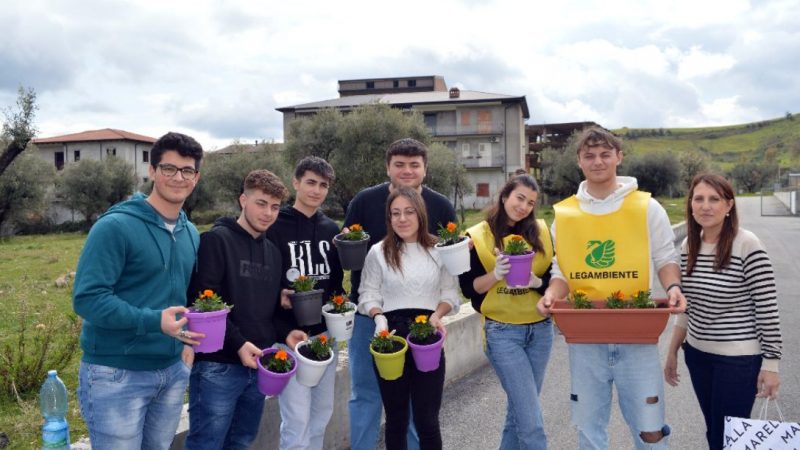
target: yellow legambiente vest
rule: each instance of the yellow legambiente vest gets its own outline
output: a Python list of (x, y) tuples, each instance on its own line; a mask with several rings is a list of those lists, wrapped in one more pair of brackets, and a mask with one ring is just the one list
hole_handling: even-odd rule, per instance
[(610, 214), (598, 215), (583, 212), (580, 208), (578, 199), (573, 196), (554, 205), (556, 230), (558, 234), (556, 245), (559, 269), (568, 281), (570, 291), (581, 289), (587, 292), (589, 300), (605, 300), (613, 291), (621, 290), (627, 297), (640, 290), (648, 290), (650, 282), (650, 252), (647, 222), (647, 210), (650, 193), (635, 191), (625, 197), (619, 210)]
[[(525, 324), (537, 322), (545, 319), (536, 311), (536, 304), (541, 295), (533, 289), (508, 289), (505, 279), (496, 282), (486, 294), (481, 306), (481, 314), (493, 320), (504, 323), (517, 324)], [(483, 221), (467, 230), (474, 243), (476, 251), (482, 265), (488, 274), (494, 270), (496, 257), (493, 250), (495, 246), (494, 237), (487, 222)], [(537, 220), (540, 232), (539, 237), (544, 247), (544, 252), (537, 252), (532, 260), (531, 271), (539, 277), (543, 275), (551, 263), (553, 255), (553, 245), (547, 225), (543, 220)], [(504, 245), (508, 237), (503, 240)]]

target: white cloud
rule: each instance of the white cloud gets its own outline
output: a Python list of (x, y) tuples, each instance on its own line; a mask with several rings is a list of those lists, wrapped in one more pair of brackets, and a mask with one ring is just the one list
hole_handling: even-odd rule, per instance
[(800, 4), (790, 0), (677, 0), (673, 2), (610, 0), (601, 4), (584, 0), (541, 2), (446, 0), (437, 2), (410, 0), (402, 4), (381, 5), (365, 0), (339, 2), (286, 2), (191, 0), (156, 2), (142, 0), (59, 2), (43, 0), (6, 0), (0, 13), (0, 27), (6, 31), (0, 45), (0, 99), (8, 106), (20, 82), (38, 89), (40, 104), (38, 122), (42, 137), (108, 126), (156, 136), (171, 129), (195, 135), (206, 146), (224, 146), (234, 138), (282, 140), (281, 115), (273, 108), (337, 97), (337, 79), (385, 76), (436, 74), (465, 89), (527, 96), (532, 114), (531, 123), (591, 120), (610, 126), (696, 126), (764, 119), (779, 116), (800, 104), (800, 81), (795, 80), (800, 60), (791, 56), (800, 53)]

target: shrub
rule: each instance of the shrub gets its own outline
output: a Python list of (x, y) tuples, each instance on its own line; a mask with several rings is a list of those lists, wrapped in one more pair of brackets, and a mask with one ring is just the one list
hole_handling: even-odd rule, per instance
[(10, 339), (1, 343), (2, 347), (0, 354), (0, 388), (2, 388), (2, 395), (13, 396), (19, 401), (23, 394), (36, 392), (45, 378), (48, 370), (63, 370), (79, 352), (79, 338), (81, 323), (76, 315), (70, 313), (65, 317), (56, 313), (54, 305), (48, 304), (34, 315), (30, 310), (25, 300), (20, 300), (17, 321), (16, 339)]

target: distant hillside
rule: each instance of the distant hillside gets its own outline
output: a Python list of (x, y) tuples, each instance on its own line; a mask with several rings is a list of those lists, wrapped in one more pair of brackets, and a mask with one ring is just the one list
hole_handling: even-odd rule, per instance
[(694, 128), (636, 129), (623, 128), (613, 131), (625, 138), (626, 144), (634, 154), (645, 154), (653, 152), (673, 151), (678, 152), (697, 150), (707, 155), (711, 161), (718, 164), (724, 169), (728, 169), (741, 161), (753, 160), (758, 161), (773, 157), (782, 167), (800, 169), (800, 115), (788, 116), (783, 118), (746, 124), (718, 127)]

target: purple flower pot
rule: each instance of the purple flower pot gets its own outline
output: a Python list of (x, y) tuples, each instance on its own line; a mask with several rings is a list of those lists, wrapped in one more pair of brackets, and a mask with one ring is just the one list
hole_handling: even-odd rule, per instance
[(226, 329), (226, 320), (229, 310), (227, 309), (209, 312), (197, 312), (191, 309), (185, 315), (188, 320), (188, 330), (205, 334), (205, 338), (199, 339), (200, 343), (194, 346), (194, 351), (201, 353), (211, 353), (221, 350), (223, 346)]
[(438, 341), (427, 345), (420, 345), (414, 343), (409, 335), (406, 339), (411, 350), (413, 359), (418, 370), (422, 372), (430, 372), (438, 369), (441, 359), (441, 352), (444, 342), (444, 338), (437, 330), (436, 335), (440, 336)]
[[(296, 357), (292, 352), (285, 350), (293, 363), (292, 369), (288, 372), (284, 373), (278, 373), (267, 370), (261, 363), (261, 358), (257, 359), (258, 370), (257, 381), (259, 391), (266, 396), (278, 396), (284, 389), (297, 370), (298, 365)], [(282, 349), (274, 348), (263, 349), (263, 357), (276, 352)]]
[(507, 286), (528, 286), (530, 279), (530, 274), (532, 270), (532, 260), (536, 252), (530, 252), (522, 255), (505, 255), (511, 263), (510, 270), (506, 277)]

